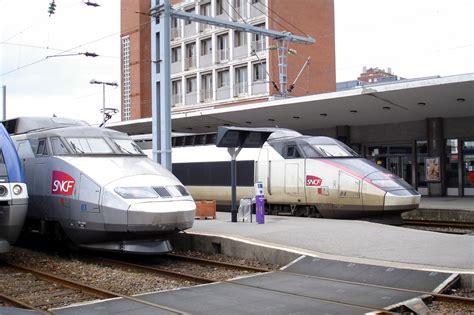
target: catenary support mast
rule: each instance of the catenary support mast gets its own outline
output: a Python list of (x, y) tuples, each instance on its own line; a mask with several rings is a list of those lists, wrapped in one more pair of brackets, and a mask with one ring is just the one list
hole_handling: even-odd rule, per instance
[(283, 32), (266, 29), (247, 24), (240, 23), (218, 19), (212, 17), (199, 15), (178, 10), (172, 8), (169, 0), (157, 0), (157, 5), (151, 8), (151, 15), (156, 18), (157, 28), (157, 33), (152, 28), (152, 53), (151, 60), (158, 60), (156, 67), (152, 62), (152, 122), (153, 144), (153, 159), (171, 171), (171, 84), (170, 61), (170, 16), (189, 21), (213, 25), (225, 28), (258, 34), (277, 40), (278, 48), (279, 75), (280, 85), (280, 92), (282, 96), (287, 96), (287, 58), (288, 42), (294, 42), (308, 44), (316, 43), (314, 39), (310, 37), (300, 36), (294, 35), (289, 32)]

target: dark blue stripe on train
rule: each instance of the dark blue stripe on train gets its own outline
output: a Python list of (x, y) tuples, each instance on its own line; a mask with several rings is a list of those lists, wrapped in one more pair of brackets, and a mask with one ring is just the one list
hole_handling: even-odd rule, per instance
[(0, 149), (3, 154), (3, 158), (5, 163), (7, 174), (9, 182), (18, 183), (25, 183), (25, 179), (24, 174), (19, 157), (12, 141), (3, 124), (0, 124)]

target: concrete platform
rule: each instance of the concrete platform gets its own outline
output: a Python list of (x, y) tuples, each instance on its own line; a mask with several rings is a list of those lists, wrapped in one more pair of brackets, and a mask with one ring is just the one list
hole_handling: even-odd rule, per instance
[(401, 218), (416, 220), (447, 221), (474, 223), (474, 197), (430, 197), (422, 196), (419, 209), (403, 213)]
[(216, 220), (198, 220), (194, 222), (194, 227), (186, 232), (202, 235), (232, 239), (236, 241), (288, 251), (293, 253), (329, 259), (394, 267), (474, 274), (474, 235), (454, 235), (409, 229), (356, 220), (341, 220), (271, 216), (265, 216), (265, 224), (261, 225), (253, 223), (231, 222), (231, 214), (218, 212)]

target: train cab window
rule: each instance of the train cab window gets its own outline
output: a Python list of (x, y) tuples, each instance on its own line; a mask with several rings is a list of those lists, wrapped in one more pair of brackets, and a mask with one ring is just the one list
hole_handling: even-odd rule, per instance
[(50, 138), (52, 150), (54, 155), (61, 155), (68, 154), (68, 151), (66, 147), (59, 137), (53, 137), (51, 138)]
[(34, 153), (33, 152), (29, 141), (27, 140), (17, 141), (16, 147), (19, 157), (24, 159), (25, 158), (30, 158), (34, 157)]
[(285, 158), (291, 159), (292, 158), (300, 158), (302, 157), (296, 145), (289, 145), (291, 146), (287, 146), (285, 152)]
[(74, 154), (113, 154), (114, 152), (112, 149), (103, 138), (66, 138), (66, 140), (73, 150)]
[(46, 139), (39, 139), (38, 143), (37, 152), (36, 150), (36, 155), (40, 155), (38, 156), (44, 155), (42, 156), (48, 155), (48, 151), (47, 146)]
[(143, 151), (140, 148), (135, 142), (129, 139), (111, 139), (117, 147), (119, 149), (120, 153), (127, 154), (144, 155)]

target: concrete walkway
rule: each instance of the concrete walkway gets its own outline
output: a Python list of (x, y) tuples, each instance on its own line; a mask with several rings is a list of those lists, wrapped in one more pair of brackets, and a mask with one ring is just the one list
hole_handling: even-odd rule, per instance
[(317, 256), (322, 258), (333, 259), (403, 268), (411, 268), (425, 270), (436, 270), (450, 272), (461, 272), (474, 274), (474, 235), (454, 235), (409, 229), (356, 220), (340, 220), (269, 216), (265, 216), (265, 224), (259, 225), (254, 223), (230, 222), (230, 213), (218, 213), (216, 220), (196, 220), (192, 229), (186, 232), (234, 238), (245, 242), (289, 250), (302, 254)]
[(423, 196), (421, 199), (420, 207), (418, 208), (423, 209), (448, 210), (465, 210), (474, 211), (474, 197), (431, 197)]

